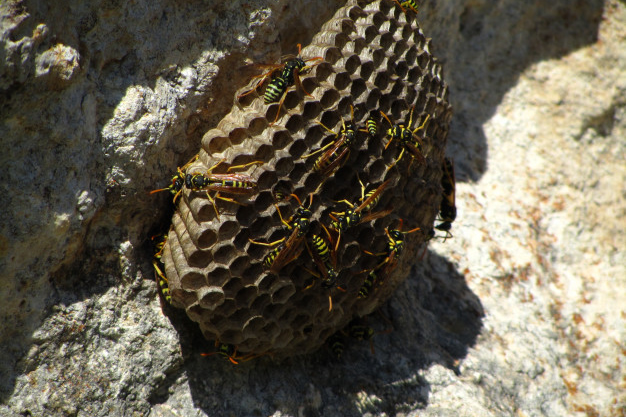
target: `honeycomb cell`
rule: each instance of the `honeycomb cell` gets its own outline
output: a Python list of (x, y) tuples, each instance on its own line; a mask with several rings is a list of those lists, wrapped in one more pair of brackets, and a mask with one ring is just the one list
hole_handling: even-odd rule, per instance
[(181, 286), (188, 290), (197, 290), (206, 286), (206, 279), (204, 275), (197, 271), (190, 270), (181, 276), (180, 281)]
[(373, 61), (367, 61), (363, 63), (359, 69), (360, 71), (360, 75), (361, 79), (365, 80), (369, 79), (375, 68), (376, 67)]
[(266, 323), (263, 317), (258, 315), (247, 318), (242, 327), (242, 332), (244, 337), (249, 338), (255, 337), (260, 331)]
[(390, 75), (385, 72), (380, 72), (376, 74), (374, 81), (375, 86), (382, 90), (386, 89), (389, 83), (389, 76)]
[(367, 91), (367, 88), (365, 80), (361, 79), (356, 79), (352, 84), (351, 92), (351, 96), (355, 99), (362, 99), (362, 95)]
[(279, 130), (273, 134), (272, 143), (272, 147), (274, 150), (278, 150), (282, 149), (292, 142), (292, 138), (288, 131), (284, 130)]
[(304, 154), (304, 153), (307, 149), (308, 148), (304, 140), (305, 139), (296, 139), (289, 148), (289, 152), (292, 157), (297, 158)]
[[(245, 270), (250, 264), (250, 258), (246, 255), (240, 255), (233, 259), (230, 264), (230, 268), (232, 275), (237, 276), (242, 276)], [(236, 242), (234, 243), (238, 250), (242, 250), (238, 246)]]
[(259, 296), (255, 298), (250, 306), (250, 311), (252, 312), (256, 312), (257, 314), (263, 312), (267, 306), (271, 303), (271, 297), (270, 295), (265, 293), (261, 293), (261, 290), (259, 290)]
[(274, 347), (277, 349), (281, 349), (288, 345), (292, 342), (293, 336), (293, 331), (290, 329), (283, 329), (279, 334), (274, 341)]
[(286, 156), (276, 160), (275, 166), (276, 174), (283, 176), (286, 175), (293, 170), (294, 164), (294, 158), (290, 155), (286, 155)]
[(257, 297), (258, 295), (258, 290), (256, 286), (250, 285), (252, 286), (247, 286), (239, 291), (234, 298), (236, 300), (238, 307), (248, 309)]
[[(372, 312), (385, 301), (405, 278), (426, 235), (416, 231), (405, 239), (405, 250), (393, 270), (368, 298), (356, 298), (367, 274), (362, 272), (380, 265), (380, 257), (364, 253), (385, 253), (388, 244), (387, 227), (396, 227), (401, 217), (407, 230), (418, 226), (431, 229), (441, 201), (441, 160), (444, 154), (451, 115), (447, 86), (442, 78), (442, 69), (430, 52), (430, 44), (420, 32), (415, 16), (403, 13), (394, 1), (348, 1), (302, 51), (303, 58), (323, 57), (301, 76), (302, 86), (290, 86), (277, 119), (273, 122), (280, 103), (264, 104), (261, 90), (241, 97), (217, 127), (204, 134), (197, 169), (205, 170), (223, 158), (225, 163), (214, 170), (223, 173), (227, 166), (260, 161), (264, 164), (240, 169), (257, 180), (256, 194), (242, 195), (223, 193), (239, 204), (218, 200), (214, 208), (206, 193), (185, 191), (178, 203), (179, 210), (173, 215), (173, 228), (162, 255), (174, 305), (185, 309), (207, 338), (237, 345), (245, 353), (271, 353), (277, 357), (301, 354), (318, 349), (330, 335), (341, 329), (353, 318)], [(360, 179), (368, 192), (389, 179), (388, 185), (373, 212), (381, 211), (383, 217), (358, 224), (342, 232), (336, 252), (338, 283), (345, 291), (322, 288), (320, 279), (309, 272), (317, 269), (303, 242), (313, 233), (336, 238), (338, 232), (329, 229), (332, 213), (347, 210), (347, 201), (359, 206), (362, 195)], [(292, 219), (299, 206), (293, 192), (312, 213), (309, 233), (298, 242), (300, 255), (291, 259), (281, 270), (271, 274), (262, 264), (265, 257), (298, 231), (283, 224), (274, 205), (278, 205), (285, 221)], [(431, 118), (421, 135), (428, 163), (420, 164), (407, 154), (392, 170), (387, 168), (397, 160), (403, 144), (388, 140), (386, 132), (395, 125), (408, 123), (411, 107), (416, 106), (411, 128), (417, 127), (428, 113)], [(348, 156), (328, 175), (312, 171), (317, 155), (301, 159), (340, 138), (343, 124), (349, 121), (352, 104), (357, 131)], [(378, 124), (378, 133), (371, 138), (365, 131), (365, 119), (373, 115)], [(258, 78), (236, 93), (240, 94), (254, 87)], [(249, 242), (277, 242), (273, 247)], [(391, 125), (380, 115), (381, 109), (389, 116)], [(327, 132), (318, 121), (336, 133)], [(314, 195), (309, 208), (308, 195)], [(329, 311), (329, 296), (334, 307)]]
[(224, 291), (220, 288), (216, 287), (206, 287), (199, 290), (200, 297), (198, 303), (202, 308), (210, 310), (215, 310), (219, 306), (224, 303), (225, 299)]
[[(260, 193), (256, 200), (255, 199), (252, 215), (256, 213), (263, 212), (267, 210), (274, 202), (274, 197), (271, 191), (265, 191)], [(287, 196), (290, 193), (286, 193)]]
[(207, 277), (209, 287), (210, 286), (221, 287), (231, 277), (229, 269), (222, 267), (215, 267)]
[(225, 220), (219, 227), (218, 235), (220, 240), (229, 240), (236, 236), (240, 229), (239, 223), (233, 220)]
[(219, 263), (223, 265), (228, 265), (232, 257), (236, 250), (233, 244), (229, 241), (221, 241), (215, 245), (213, 249), (213, 262)]

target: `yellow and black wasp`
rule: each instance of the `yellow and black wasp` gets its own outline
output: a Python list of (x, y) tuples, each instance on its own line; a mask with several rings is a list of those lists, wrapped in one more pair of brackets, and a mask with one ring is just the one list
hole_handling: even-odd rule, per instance
[(208, 356), (212, 356), (218, 354), (225, 357), (232, 363), (236, 365), (241, 362), (245, 362), (260, 356), (262, 355), (257, 354), (249, 354), (241, 356), (237, 356), (237, 347), (231, 344), (220, 343), (218, 340), (215, 344), (216, 349), (214, 352), (208, 353), (201, 353), (201, 356), (207, 357)]
[[(378, 279), (376, 269), (369, 271), (369, 272), (360, 288), (358, 293), (357, 298), (365, 298), (369, 297), (375, 286)], [(366, 272), (368, 271), (363, 271)]]
[[(301, 44), (298, 44), (298, 56), (288, 56), (286, 62), (279, 64), (255, 64), (254, 67), (269, 69), (269, 71), (255, 77), (261, 79), (252, 89), (241, 94), (237, 98), (239, 99), (255, 91), (264, 83), (266, 79), (271, 78), (264, 93), (264, 103), (269, 104), (279, 102), (279, 106), (276, 115), (275, 119), (272, 124), (276, 122), (279, 116), (288, 88), (294, 85), (298, 86), (306, 94), (311, 96), (303, 87), (300, 81), (300, 75), (317, 64), (309, 65), (306, 64), (311, 61), (318, 61), (324, 59), (321, 57), (315, 57), (304, 60), (301, 56)], [(279, 75), (274, 75), (279, 71)]]
[[(291, 195), (297, 200), (300, 205), (296, 210), (295, 214), (288, 220), (284, 220), (278, 206), (275, 206), (282, 222), (287, 228), (291, 232), (288, 237), (285, 237), (274, 242), (268, 243), (260, 242), (249, 239), (250, 243), (266, 246), (278, 246), (267, 254), (263, 262), (265, 267), (274, 273), (278, 273), (281, 269), (299, 256), (303, 249), (302, 244), (310, 228), (310, 221), (312, 214), (311, 209), (305, 208), (297, 196), (294, 194)], [(313, 194), (310, 194), (309, 201), (309, 207), (311, 206)]]
[(351, 104), (351, 119), (347, 124), (343, 119), (341, 129), (337, 134), (320, 122), (318, 122), (322, 127), (335, 136), (335, 140), (327, 145), (312, 153), (300, 157), (304, 159), (322, 152), (324, 153), (314, 162), (313, 170), (320, 173), (325, 177), (327, 177), (345, 162), (349, 155), (351, 145), (354, 144), (356, 136), (356, 126), (354, 120), (354, 109)]
[(456, 217), (455, 194), (455, 181), (454, 166), (452, 160), (448, 157), (444, 158), (442, 166), (443, 172), (441, 183), (443, 190), (443, 195), (440, 206), (440, 217), (443, 222), (434, 227), (437, 229), (446, 232), (444, 239), (445, 240), (452, 237), (450, 231), (452, 224)]
[(187, 168), (190, 165), (197, 160), (199, 154), (196, 154), (191, 160), (181, 167), (177, 167), (177, 172), (172, 178), (172, 183), (167, 187), (159, 189), (153, 190), (149, 193), (152, 194), (163, 191), (169, 191), (173, 196), (174, 204), (181, 193), (183, 188), (185, 184), (185, 176), (184, 172)]
[[(404, 249), (404, 243), (405, 235), (421, 230), (419, 227), (413, 229), (408, 231), (402, 231), (402, 221), (401, 219), (398, 229), (392, 229), (388, 227), (385, 231), (388, 239), (387, 250), (384, 252), (375, 254), (365, 251), (367, 254), (378, 256), (383, 256), (384, 260), (370, 271), (368, 278), (372, 280), (372, 285), (380, 286), (384, 281), (393, 271), (397, 265), (398, 259)], [(366, 295), (369, 295), (370, 287), (366, 291)]]
[(406, 9), (408, 9), (416, 13), (418, 13), (418, 6), (415, 0), (406, 0), (402, 1), (394, 0), (400, 7), (404, 13), (406, 13)]
[(171, 296), (168, 282), (167, 278), (159, 265), (163, 265), (162, 256), (163, 249), (167, 239), (167, 234), (161, 234), (150, 237), (154, 244), (154, 251), (155, 251), (152, 262), (155, 271), (156, 279), (159, 288), (163, 296), (167, 303), (171, 304)]
[[(343, 212), (334, 212), (330, 214), (332, 220), (330, 224), (331, 228), (335, 230), (339, 234), (349, 228), (357, 225), (361, 223), (377, 219), (385, 216), (391, 213), (391, 210), (385, 210), (374, 213), (370, 211), (376, 206), (380, 199), (382, 192), (386, 189), (391, 180), (387, 180), (377, 188), (366, 193), (364, 191), (364, 187), (362, 184), (361, 197), (360, 202), (357, 206), (346, 200), (338, 201), (346, 204), (350, 207)], [(339, 236), (336, 243), (336, 250), (339, 244)], [(363, 214), (370, 212), (367, 216)]]
[(336, 359), (341, 359), (342, 356), (345, 349), (345, 338), (341, 332), (337, 332), (332, 335), (326, 340), (326, 344), (330, 349)]
[[(212, 191), (216, 192), (215, 198), (234, 203), (241, 204), (232, 198), (220, 196), (220, 192), (239, 195), (249, 195), (254, 194), (258, 191), (256, 180), (247, 174), (237, 173), (230, 173), (230, 170), (244, 168), (251, 165), (262, 163), (261, 161), (255, 161), (247, 164), (229, 167), (226, 174), (216, 174), (212, 172), (216, 167), (223, 163), (226, 159), (222, 159), (210, 168), (204, 173), (195, 172), (193, 173), (188, 173), (184, 175), (184, 183), (185, 187), (193, 191), (206, 191), (209, 199), (213, 205), (217, 216), (219, 219), (219, 213), (215, 204), (215, 199), (208, 193)], [(179, 175), (183, 175), (181, 171)]]
[(418, 160), (421, 164), (426, 162), (421, 150), (422, 146), (421, 138), (416, 133), (420, 130), (424, 129), (426, 124), (429, 119), (430, 115), (427, 115), (420, 126), (412, 130), (411, 129), (414, 107), (413, 105), (410, 114), (408, 125), (400, 124), (393, 125), (393, 124), (385, 113), (381, 111), (382, 116), (387, 120), (391, 127), (387, 131), (387, 135), (390, 139), (386, 145), (385, 150), (395, 138), (401, 145), (402, 149), (400, 155), (388, 169), (390, 169), (399, 162), (404, 154), (405, 150), (409, 152), (413, 158)]
[(373, 338), (376, 333), (372, 327), (365, 325), (361, 319), (354, 319), (348, 324), (347, 328), (349, 336), (359, 341), (368, 341), (370, 344), (370, 349), (372, 354), (376, 354), (375, 353), (373, 342)]
[(370, 137), (374, 137), (377, 133), (377, 123), (373, 115), (371, 115), (367, 118), (366, 123), (366, 131), (369, 133)]
[[(336, 253), (326, 241), (324, 238), (316, 234), (312, 234), (310, 241), (311, 246), (314, 246), (312, 251), (307, 243), (307, 248), (317, 268), (321, 275), (316, 274), (312, 271), (309, 271), (311, 274), (321, 279), (321, 287), (324, 289), (329, 290), (329, 311), (332, 311), (332, 297), (330, 293), (330, 290), (335, 287), (342, 291), (346, 291), (337, 285), (338, 274), (336, 270)], [(330, 242), (330, 234), (326, 228), (324, 227), (328, 236)]]

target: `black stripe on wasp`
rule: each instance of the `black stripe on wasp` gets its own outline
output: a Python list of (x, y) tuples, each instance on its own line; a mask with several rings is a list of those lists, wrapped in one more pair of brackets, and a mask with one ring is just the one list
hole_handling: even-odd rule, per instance
[[(304, 249), (302, 245), (310, 228), (310, 220), (312, 216), (311, 210), (305, 207), (295, 194), (290, 194), (298, 201), (299, 205), (294, 214), (287, 220), (284, 219), (277, 204), (275, 206), (281, 221), (290, 232), (288, 236), (270, 243), (260, 242), (250, 239), (250, 243), (265, 246), (277, 246), (266, 255), (263, 261), (264, 266), (269, 269), (271, 273), (277, 273), (285, 266), (297, 258)], [(309, 207), (311, 206), (313, 197), (313, 192), (309, 197)]]
[(397, 266), (398, 259), (404, 249), (404, 243), (405, 235), (421, 230), (419, 227), (406, 231), (402, 231), (403, 220), (401, 219), (397, 229), (392, 229), (388, 227), (385, 231), (388, 239), (386, 251), (381, 253), (374, 253), (363, 251), (368, 254), (379, 257), (384, 257), (383, 261), (370, 270), (361, 271), (360, 273), (369, 272), (362, 286), (359, 291), (358, 298), (367, 298), (375, 288), (380, 287)]
[(175, 203), (177, 199), (180, 195), (182, 191), (185, 184), (185, 176), (184, 171), (192, 164), (196, 161), (199, 155), (197, 154), (191, 158), (191, 160), (181, 167), (177, 167), (177, 172), (172, 178), (172, 183), (167, 187), (150, 191), (150, 194), (152, 194), (164, 191), (169, 191), (173, 196), (173, 202)]
[(440, 217), (442, 222), (434, 228), (447, 233), (446, 234), (443, 241), (454, 236), (449, 232), (456, 217), (455, 192), (455, 181), (454, 166), (452, 161), (450, 158), (444, 157), (442, 165), (443, 174), (441, 181), (443, 192), (440, 208)]
[(301, 156), (301, 159), (305, 159), (317, 154), (323, 152), (316, 160), (313, 167), (313, 170), (320, 173), (325, 177), (327, 177), (345, 162), (348, 158), (351, 146), (355, 143), (357, 131), (367, 132), (367, 129), (357, 129), (354, 119), (354, 108), (350, 104), (351, 118), (347, 123), (342, 119), (342, 126), (339, 132), (335, 132), (330, 129), (321, 122), (316, 122), (320, 125), (327, 131), (335, 136), (334, 140), (321, 148), (309, 154)]
[[(225, 193), (237, 195), (251, 195), (258, 192), (256, 180), (247, 174), (237, 173), (230, 173), (231, 170), (244, 168), (256, 164), (262, 164), (262, 161), (254, 161), (246, 164), (231, 166), (227, 169), (227, 173), (217, 174), (211, 172), (226, 160), (222, 159), (207, 170), (206, 173), (195, 172), (184, 174), (184, 184), (186, 188), (195, 191), (206, 191), (207, 197), (212, 204), (219, 220), (219, 212), (215, 203), (215, 199), (219, 199), (225, 201), (237, 204), (242, 204), (232, 198), (221, 196), (220, 193)], [(210, 191), (216, 191), (215, 198), (210, 195)], [(183, 175), (180, 171), (178, 175)]]
[(385, 147), (385, 151), (394, 139), (399, 142), (402, 147), (399, 157), (386, 169), (390, 169), (398, 163), (403, 156), (405, 151), (409, 152), (413, 158), (418, 160), (418, 162), (424, 164), (426, 161), (422, 152), (422, 140), (417, 134), (418, 131), (424, 129), (431, 115), (427, 115), (420, 126), (412, 130), (411, 127), (413, 121), (414, 105), (411, 109), (410, 114), (409, 121), (407, 125), (400, 123), (394, 125), (386, 114), (381, 111), (381, 115), (385, 118), (391, 127), (387, 131), (386, 135), (390, 138)]
[[(310, 239), (306, 244), (307, 249), (320, 274), (305, 268), (312, 275), (321, 280), (321, 287), (325, 290), (329, 290), (329, 311), (332, 311), (332, 298), (331, 291), (334, 287), (345, 293), (345, 289), (337, 285), (338, 274), (337, 267), (336, 251), (332, 249), (332, 238), (327, 228), (322, 225), (328, 237), (328, 242), (322, 237), (316, 234), (312, 234)], [(313, 283), (305, 288), (305, 290), (313, 286)]]
[(394, 2), (398, 4), (404, 14), (405, 13), (409, 10), (410, 10), (417, 14), (418, 12), (418, 6), (416, 1), (414, 0), (406, 0), (402, 1), (394, 0)]
[(154, 247), (154, 254), (152, 264), (155, 271), (155, 274), (158, 287), (167, 303), (171, 304), (172, 301), (169, 286), (168, 280), (163, 271), (159, 265), (163, 265), (162, 256), (163, 249), (167, 240), (167, 234), (159, 234), (151, 237)]
[[(275, 119), (270, 125), (273, 125), (278, 119), (288, 89), (294, 85), (300, 88), (306, 95), (311, 96), (303, 87), (299, 76), (319, 63), (306, 64), (311, 61), (319, 61), (324, 59), (321, 57), (315, 57), (304, 60), (301, 56), (301, 44), (298, 44), (298, 56), (290, 55), (282, 58), (283, 63), (279, 64), (252, 64), (253, 67), (261, 69), (269, 69), (264, 73), (253, 77), (253, 79), (260, 78), (253, 88), (237, 96), (238, 100), (245, 96), (254, 92), (263, 85), (266, 79), (270, 79), (263, 96), (265, 104), (269, 104), (279, 102), (279, 104)], [(275, 75), (278, 71), (279, 75)]]
[(359, 342), (368, 341), (370, 346), (370, 350), (373, 355), (375, 352), (373, 341), (374, 336), (378, 334), (387, 334), (391, 332), (393, 327), (388, 319), (381, 314), (381, 316), (388, 322), (391, 327), (386, 330), (377, 332), (374, 328), (366, 324), (366, 321), (362, 318), (355, 318), (343, 329), (333, 334), (327, 339), (326, 344), (337, 359), (341, 359), (342, 356), (345, 350), (345, 346), (348, 336), (353, 339), (355, 339)]
[(360, 180), (361, 184), (361, 197), (359, 201), (354, 204), (346, 200), (341, 200), (337, 203), (345, 203), (350, 207), (343, 212), (330, 212), (331, 222), (330, 227), (336, 231), (338, 235), (335, 247), (336, 251), (339, 246), (340, 236), (341, 232), (359, 224), (384, 217), (391, 213), (392, 209), (383, 210), (378, 212), (370, 213), (378, 203), (383, 192), (389, 186), (390, 180), (387, 180), (375, 189), (365, 193), (365, 187)]

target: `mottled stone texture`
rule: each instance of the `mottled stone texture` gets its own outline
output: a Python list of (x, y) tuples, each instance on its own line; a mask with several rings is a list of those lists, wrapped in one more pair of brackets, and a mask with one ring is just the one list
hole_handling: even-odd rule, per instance
[[(344, 2), (255, 1), (243, 2), (108, 2), (1, 2), (0, 115), (1, 164), (0, 261), (2, 320), (0, 370), (0, 415), (106, 416), (125, 415), (202, 416), (206, 415), (621, 416), (626, 412), (624, 393), (626, 199), (624, 194), (626, 118), (626, 4), (617, 0), (494, 1), (423, 1), (418, 19), (444, 69), (454, 111), (446, 152), (456, 161), (458, 218), (448, 242), (436, 241), (383, 310), (395, 331), (374, 336), (375, 355), (365, 343), (348, 345), (342, 361), (333, 361), (327, 350), (278, 363), (266, 358), (235, 366), (219, 357), (199, 357), (211, 348), (182, 311), (160, 308), (153, 279), (149, 237), (168, 227), (172, 209), (169, 196), (149, 196), (147, 191), (166, 184), (174, 169), (197, 151), (203, 134), (216, 126), (232, 105), (234, 92), (247, 83), (237, 69), (250, 62), (271, 62), (294, 51), (295, 43), (308, 44), (320, 27)], [(382, 333), (392, 326), (376, 314), (368, 322)]]

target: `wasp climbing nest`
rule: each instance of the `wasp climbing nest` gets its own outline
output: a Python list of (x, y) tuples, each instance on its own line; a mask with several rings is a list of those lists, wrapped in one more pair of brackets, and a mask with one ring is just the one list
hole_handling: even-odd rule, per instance
[[(327, 338), (355, 318), (369, 314), (379, 307), (406, 277), (432, 231), (442, 196), (442, 165), (451, 115), (447, 86), (442, 79), (442, 69), (430, 52), (430, 41), (422, 34), (413, 11), (402, 9), (392, 0), (365, 2), (348, 1), (300, 53), (308, 66), (286, 93), (279, 113), (279, 103), (265, 104), (263, 94), (271, 76), (254, 92), (244, 95), (259, 83), (260, 77), (241, 90), (230, 113), (216, 127), (204, 135), (198, 160), (184, 168), (186, 174), (231, 173), (256, 180), (256, 191), (242, 195), (227, 193), (209, 197), (205, 191), (184, 188), (162, 254), (173, 305), (184, 309), (199, 326), (207, 339), (237, 346), (238, 352), (282, 356), (312, 352), (321, 346)], [(404, 130), (416, 131), (403, 142), (401, 134), (388, 143), (393, 134)], [(350, 130), (354, 133), (352, 143), (338, 146)], [(377, 122), (377, 133), (367, 132)], [(269, 265), (276, 257), (281, 265)], [(239, 166), (227, 173), (227, 166)], [(307, 156), (328, 145), (323, 151)]]

